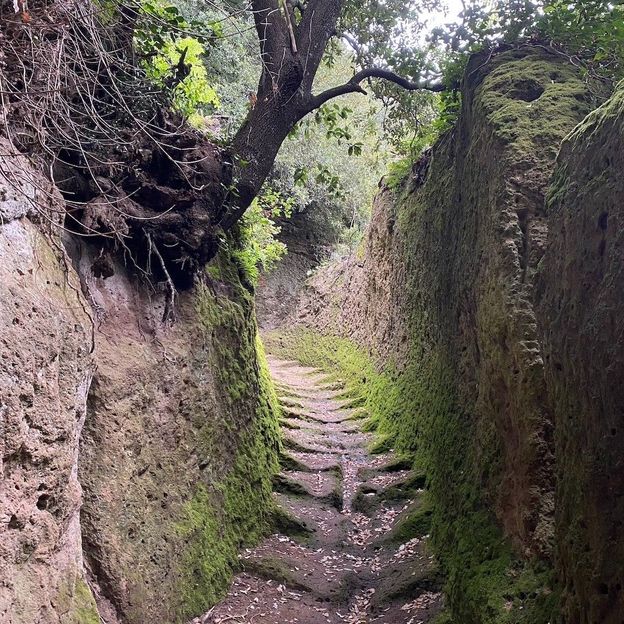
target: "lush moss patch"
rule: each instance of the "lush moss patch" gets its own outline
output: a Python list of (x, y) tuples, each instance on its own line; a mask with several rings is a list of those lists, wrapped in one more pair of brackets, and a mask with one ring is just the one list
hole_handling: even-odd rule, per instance
[(66, 624), (100, 624), (101, 620), (97, 608), (97, 606), (90, 589), (83, 579), (79, 577), (73, 577), (62, 585), (60, 590), (56, 598), (56, 603), (58, 608), (64, 615), (62, 622)]
[(255, 543), (270, 527), (272, 516), (272, 479), (278, 468), (279, 438), (277, 424), (278, 404), (271, 386), (260, 343), (257, 354), (260, 358), (260, 397), (255, 420), (243, 434), (232, 466), (227, 477), (222, 481), (213, 483), (211, 488), (203, 484), (198, 485), (195, 495), (184, 507), (182, 517), (176, 526), (177, 534), (188, 544), (182, 566), (181, 600), (180, 615), (186, 617), (200, 612), (223, 596), (236, 565), (238, 552), (241, 547)]
[[(241, 547), (255, 543), (267, 532), (273, 518), (272, 479), (279, 469), (281, 446), (279, 427), (280, 409), (276, 393), (272, 384), (262, 345), (257, 335), (250, 293), (242, 286), (235, 266), (229, 259), (216, 259), (218, 270), (212, 271), (227, 282), (217, 284), (207, 283), (198, 287), (197, 310), (205, 338), (211, 348), (205, 350), (210, 361), (202, 363), (217, 377), (222, 407), (221, 419), (199, 430), (197, 453), (203, 457), (203, 480), (197, 485), (193, 496), (184, 505), (173, 529), (178, 538), (185, 546), (178, 573), (179, 606), (177, 610), (178, 621), (184, 621), (204, 611), (223, 597), (238, 563), (238, 552)], [(223, 296), (223, 288), (229, 289), (228, 296)]]
[(431, 529), (432, 516), (433, 510), (431, 506), (430, 499), (426, 496), (421, 496), (417, 501), (412, 508), (408, 509), (405, 513), (399, 520), (389, 535), (387, 540), (397, 543), (405, 543), (414, 538), (420, 538), (428, 534)]

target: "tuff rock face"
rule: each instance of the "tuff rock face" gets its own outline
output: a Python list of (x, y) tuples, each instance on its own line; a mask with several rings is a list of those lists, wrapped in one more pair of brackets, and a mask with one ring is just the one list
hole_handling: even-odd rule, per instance
[(553, 504), (551, 418), (546, 399), (542, 356), (533, 301), (536, 271), (545, 249), (547, 233), (544, 198), (561, 140), (590, 111), (589, 96), (572, 68), (536, 48), (505, 51), (484, 65), (482, 57), (475, 57), (466, 73), (463, 110), (458, 126), (415, 166), (414, 174), (397, 193), (385, 188), (377, 198), (372, 223), (366, 235), (365, 250), (323, 271), (310, 283), (311, 293), (304, 298), (297, 315), (322, 331), (337, 330), (374, 349), (383, 359), (403, 366), (416, 341), (424, 351), (441, 349), (449, 354), (462, 403), (468, 406), (478, 430), (493, 436), (498, 458), (495, 473), (486, 478), (495, 512), (519, 550), (544, 555), (551, 550)]
[[(215, 280), (179, 295), (175, 304), (176, 322), (162, 322), (168, 295), (138, 287), (120, 262), (113, 265), (114, 274), (106, 278), (93, 276), (98, 254), (82, 245), (75, 253), (81, 276), (97, 318), (97, 370), (89, 392), (88, 419), (82, 439), (80, 479), (85, 489), (82, 518), (86, 559), (97, 590), (99, 604), (108, 621), (141, 622), (150, 617), (176, 623), (197, 614), (226, 587), (234, 546), (245, 542), (245, 526), (261, 525), (270, 494), (271, 469), (278, 441), (270, 435), (271, 411), (262, 412), (258, 406), (266, 399), (259, 378), (259, 366), (255, 348), (256, 329), (251, 298), (242, 287), (228, 286)], [(226, 509), (221, 489), (230, 478), (241, 496), (237, 509)], [(235, 465), (246, 454), (258, 464), (242, 470)], [(246, 515), (246, 524), (233, 519), (237, 514)], [(264, 450), (253, 456), (254, 445)]]
[(563, 606), (566, 622), (615, 624), (621, 622), (624, 611), (624, 543), (622, 536), (624, 513), (624, 229), (624, 91), (620, 88), (609, 101), (589, 116), (564, 142), (548, 197), (547, 210), (550, 237), (540, 276), (539, 321), (543, 342), (547, 386), (554, 416), (556, 465), (556, 528), (557, 564), (563, 587)]
[(62, 196), (20, 156), (10, 156), (10, 146), (2, 143), (0, 166), (0, 409), (2, 480), (0, 486), (0, 621), (9, 624), (81, 624), (142, 622), (156, 616), (169, 623), (184, 622), (208, 609), (226, 589), (239, 548), (265, 531), (271, 500), (271, 479), (278, 466), (277, 408), (257, 340), (253, 299), (240, 280), (237, 266), (228, 258), (219, 256), (193, 286), (173, 299), (169, 284), (137, 278), (131, 258), (96, 241), (69, 234), (60, 235), (64, 208)]
[[(595, 104), (573, 67), (542, 49), (525, 47), (471, 60), (464, 80), (462, 112), (457, 126), (415, 165), (412, 175), (399, 189), (381, 189), (362, 251), (318, 271), (290, 319), (322, 333), (347, 336), (370, 353), (383, 370), (394, 370), (410, 410), (385, 428), (396, 431), (399, 444), (411, 435), (428, 465), (431, 496), (441, 516), (434, 524), (434, 541), (451, 580), (451, 606), (459, 622), (501, 622), (518, 603), (530, 622), (547, 622), (560, 610), (566, 623), (619, 622), (624, 611), (621, 526), (624, 515), (623, 416), (622, 295), (624, 283), (622, 227), (624, 95), (622, 91), (583, 121)], [(556, 569), (554, 589), (525, 600), (515, 594), (510, 579), (534, 574), (539, 588), (550, 584), (541, 570)], [(478, 550), (491, 517), (512, 546), (511, 556), (494, 546)], [(498, 564), (509, 589), (501, 601), (494, 600)], [(533, 572), (522, 571), (523, 562), (539, 562)]]
[[(80, 292), (78, 277), (65, 256), (56, 232), (44, 235), (51, 228), (35, 226), (28, 216), (36, 216), (35, 205), (53, 215), (62, 207), (62, 200), (29, 166), (24, 158), (5, 155), (0, 168), (0, 410), (2, 480), (0, 489), (0, 620), (9, 624), (29, 624), (33, 622), (73, 623), (80, 613), (94, 612), (94, 603), (82, 577), (82, 554), (80, 520), (81, 488), (78, 480), (79, 440), (85, 419), (87, 396), (94, 367), (92, 327), (86, 303)], [(9, 145), (2, 143), (1, 152), (11, 154)]]

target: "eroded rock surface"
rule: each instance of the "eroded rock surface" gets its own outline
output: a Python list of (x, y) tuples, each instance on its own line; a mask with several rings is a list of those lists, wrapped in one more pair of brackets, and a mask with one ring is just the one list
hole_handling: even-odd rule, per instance
[(82, 515), (86, 559), (98, 587), (98, 597), (103, 609), (123, 622), (142, 622), (151, 617), (178, 623), (198, 613), (225, 589), (237, 548), (263, 530), (278, 444), (275, 418), (261, 374), (256, 347), (256, 328), (250, 294), (236, 281), (209, 280), (178, 296), (174, 305), (175, 323), (166, 319), (168, 292), (164, 283), (160, 292), (150, 292), (130, 277), (120, 261), (108, 278), (97, 277), (93, 270), (99, 254), (83, 246), (75, 254), (85, 290), (97, 315), (98, 367), (89, 394), (89, 416), (82, 439), (80, 478), (86, 491)]
[[(92, 327), (86, 302), (80, 293), (78, 276), (67, 260), (56, 229), (34, 225), (27, 215), (36, 216), (35, 206), (45, 208), (51, 216), (62, 207), (62, 200), (29, 166), (24, 158), (4, 155), (0, 167), (0, 383), (1, 482), (0, 487), (0, 620), (8, 624), (75, 623), (80, 613), (95, 613), (93, 599), (83, 579), (81, 534), (79, 514), (82, 497), (77, 475), (79, 459), (79, 440), (85, 418), (87, 396), (94, 367)], [(9, 145), (2, 143), (1, 152), (11, 154)]]
[[(21, 157), (4, 155), (0, 159), (0, 420), (2, 436), (0, 507), (0, 620), (9, 624), (95, 624), (101, 617), (107, 624), (141, 622), (156, 616), (169, 623), (184, 622), (216, 601), (227, 586), (239, 547), (259, 537), (266, 528), (279, 442), (276, 404), (257, 337), (253, 300), (231, 258), (221, 255), (213, 261), (211, 277), (202, 273), (192, 287), (176, 296), (168, 282), (146, 274), (132, 257), (100, 241), (61, 232), (65, 206), (59, 193)], [(2, 153), (11, 154), (10, 146), (2, 144)]]
[(546, 359), (546, 379), (554, 414), (557, 476), (556, 521), (558, 565), (564, 591), (563, 602), (566, 621), (620, 624), (624, 610), (624, 541), (621, 534), (624, 514), (624, 216), (624, 91), (620, 89), (605, 105), (591, 114), (564, 143), (548, 198), (549, 243), (541, 271), (539, 317)]
[(415, 165), (414, 174), (396, 194), (387, 189), (378, 196), (362, 259), (356, 255), (319, 273), (297, 312), (298, 318), (324, 332), (336, 331), (370, 347), (386, 363), (404, 367), (408, 359), (419, 359), (430, 350), (442, 353), (452, 367), (460, 402), (472, 415), (477, 453), (493, 462), (496, 468), (481, 466), (494, 508), (506, 531), (520, 550), (545, 556), (551, 549), (553, 499), (551, 421), (546, 399), (542, 357), (533, 302), (536, 269), (545, 249), (547, 228), (543, 201), (561, 140), (590, 111), (589, 95), (573, 68), (539, 49), (528, 48), (500, 53), (485, 65), (481, 56), (474, 57), (465, 77), (463, 112), (457, 127)]

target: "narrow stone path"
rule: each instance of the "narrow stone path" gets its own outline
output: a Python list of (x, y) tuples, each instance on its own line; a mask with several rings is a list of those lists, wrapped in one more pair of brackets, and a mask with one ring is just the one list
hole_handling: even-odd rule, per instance
[(392, 454), (372, 455), (367, 451), (373, 436), (361, 431), (362, 420), (341, 396), (341, 388), (327, 383), (322, 373), (293, 362), (270, 359), (271, 370), (284, 411), (283, 426), (285, 450), (282, 473), (275, 480), (275, 496), (279, 509), (276, 525), (280, 531), (264, 540), (258, 547), (244, 551), (241, 556), (242, 572), (235, 577), (227, 597), (195, 623), (297, 624), (424, 624), (431, 621), (442, 608), (439, 577), (435, 563), (427, 548), (426, 527), (427, 516), (422, 498), (422, 480)]

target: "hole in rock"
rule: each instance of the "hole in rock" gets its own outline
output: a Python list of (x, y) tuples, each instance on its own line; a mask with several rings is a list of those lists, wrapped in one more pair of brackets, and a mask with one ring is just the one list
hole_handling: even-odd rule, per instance
[(522, 80), (515, 83), (510, 93), (512, 98), (521, 100), (527, 102), (531, 102), (537, 100), (544, 92), (544, 87), (534, 80)]
[(602, 239), (599, 244), (598, 252), (600, 256), (603, 256), (606, 248), (606, 240), (604, 239)]
[(22, 404), (25, 408), (29, 408), (33, 407), (34, 399), (35, 398), (31, 395), (27, 394), (20, 394), (19, 399)]
[(46, 510), (48, 507), (50, 496), (47, 494), (42, 494), (37, 501), (36, 505), (38, 509), (42, 510)]

